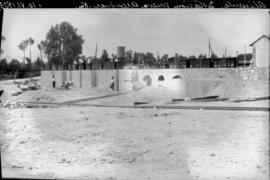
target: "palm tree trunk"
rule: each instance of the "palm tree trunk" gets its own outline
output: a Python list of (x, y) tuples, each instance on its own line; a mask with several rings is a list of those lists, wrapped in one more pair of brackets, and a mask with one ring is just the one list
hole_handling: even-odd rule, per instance
[(30, 77), (32, 80), (32, 70), (31, 65), (32, 67), (31, 56), (31, 44), (30, 47), (30, 62), (29, 66), (30, 70), (29, 68), (30, 72)]
[(25, 50), (24, 52), (24, 56), (23, 61), (23, 65), (25, 65)]
[(41, 71), (42, 67), (42, 61), (43, 63), (42, 58), (42, 50), (40, 48), (40, 63), (39, 68)]
[(40, 58), (42, 62), (42, 51), (40, 49)]
[(31, 46), (29, 44), (30, 49), (29, 50), (29, 57), (31, 63)]

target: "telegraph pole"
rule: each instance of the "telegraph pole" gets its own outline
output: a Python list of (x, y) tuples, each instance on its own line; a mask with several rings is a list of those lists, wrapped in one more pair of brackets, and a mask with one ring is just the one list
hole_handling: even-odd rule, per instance
[(244, 58), (245, 66), (244, 64), (245, 68), (247, 66), (246, 53), (246, 44), (244, 47)]
[(63, 38), (61, 38), (60, 47), (61, 56), (62, 60), (63, 67), (62, 68), (63, 72), (62, 70), (62, 82), (65, 82), (66, 80), (66, 76), (64, 66), (65, 66), (64, 51), (64, 45)]
[(211, 49), (210, 38), (209, 38), (208, 51), (208, 57), (211, 58)]
[(97, 59), (97, 44), (96, 42), (95, 54), (95, 59)]

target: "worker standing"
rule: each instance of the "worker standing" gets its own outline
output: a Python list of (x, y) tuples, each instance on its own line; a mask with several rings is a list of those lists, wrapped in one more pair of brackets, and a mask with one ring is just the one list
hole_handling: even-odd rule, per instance
[(55, 88), (56, 84), (55, 76), (53, 74), (52, 83), (53, 88)]
[(114, 93), (115, 86), (115, 82), (114, 77), (113, 75), (109, 85), (109, 87)]

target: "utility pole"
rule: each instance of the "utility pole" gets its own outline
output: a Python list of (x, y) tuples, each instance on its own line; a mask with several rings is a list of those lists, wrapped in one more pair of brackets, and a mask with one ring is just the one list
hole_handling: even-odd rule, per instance
[(211, 58), (211, 47), (210, 38), (209, 38), (208, 51), (208, 57)]
[(245, 62), (244, 66), (246, 67), (247, 65), (246, 52), (246, 44), (244, 47), (244, 62)]
[(238, 49), (236, 52), (236, 61), (237, 67), (239, 63), (238, 54)]
[(62, 61), (62, 66), (63, 64), (62, 71), (63, 69), (62, 74), (62, 82), (65, 82), (66, 80), (66, 76), (64, 66), (65, 66), (64, 51), (64, 44), (63, 40), (64, 42), (63, 38), (61, 38), (60, 43), (60, 49)]
[(225, 45), (225, 52), (224, 56), (226, 59), (227, 53), (227, 47)]
[(63, 42), (63, 38), (61, 38), (60, 47), (61, 56), (62, 60), (63, 70), (64, 70), (65, 61), (64, 60), (64, 54), (63, 50), (64, 52)]
[(97, 44), (96, 42), (95, 54), (95, 59), (97, 59)]

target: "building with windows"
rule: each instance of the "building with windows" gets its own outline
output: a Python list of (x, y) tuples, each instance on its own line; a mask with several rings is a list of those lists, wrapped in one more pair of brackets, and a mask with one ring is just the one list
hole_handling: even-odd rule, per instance
[(239, 54), (237, 57), (238, 67), (248, 67), (255, 66), (254, 63), (253, 58), (253, 54), (251, 53), (242, 53), (244, 54)]
[(253, 66), (258, 67), (269, 67), (270, 63), (270, 55), (269, 57), (270, 51), (270, 36), (266, 35), (262, 35), (262, 36), (257, 39), (257, 40), (250, 44), (251, 48), (252, 46), (252, 51), (253, 57), (252, 62)]

